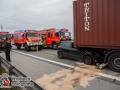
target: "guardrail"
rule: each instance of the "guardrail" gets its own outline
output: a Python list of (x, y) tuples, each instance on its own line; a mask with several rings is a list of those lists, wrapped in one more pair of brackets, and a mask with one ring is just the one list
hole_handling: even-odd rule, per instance
[[(6, 67), (8, 71), (8, 75), (10, 75), (13, 76), (11, 75), (18, 76), (28, 77), (24, 74), (14, 66), (6, 60), (0, 56), (0, 71), (2, 67), (2, 64)], [(30, 81), (35, 84), (33, 85), (35, 86), (25, 86), (24, 88), (28, 90), (45, 90), (45, 89), (36, 83), (32, 80)]]

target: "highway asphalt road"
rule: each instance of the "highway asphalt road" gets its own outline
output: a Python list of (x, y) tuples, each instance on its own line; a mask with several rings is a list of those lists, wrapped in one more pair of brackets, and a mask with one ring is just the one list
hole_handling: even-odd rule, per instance
[[(27, 52), (25, 51), (23, 47), (21, 50), (17, 50), (16, 47), (13, 47), (13, 50), (11, 52), (11, 58), (12, 62), (11, 63), (17, 68), (25, 74), (29, 76), (34, 80), (41, 78), (43, 75), (48, 74), (54, 73), (58, 71), (62, 70), (69, 67), (76, 66), (79, 61), (72, 60), (66, 59), (62, 59), (62, 60), (57, 58), (57, 53), (56, 55), (57, 51), (56, 50), (48, 49), (44, 49), (40, 51), (37, 54), (36, 50), (31, 50), (33, 51)], [(92, 80), (88, 83), (91, 85), (86, 87), (88, 88), (84, 88), (79, 85), (76, 86), (74, 90), (120, 90), (120, 85), (119, 81), (113, 82), (114, 81), (113, 78), (110, 79), (103, 76), (103, 77), (96, 78), (93, 80)], [(105, 69), (101, 71), (103, 72), (101, 73), (106, 74), (110, 76), (114, 76), (118, 77), (119, 78), (116, 78), (120, 80), (120, 73), (114, 72), (108, 69)], [(5, 57), (4, 52), (2, 52), (1, 54), (0, 52), (0, 57), (1, 55), (4, 59)]]
[[(15, 46), (13, 46), (12, 50), (15, 51), (13, 50), (18, 51), (32, 55), (33, 55), (44, 58), (53, 60), (54, 61), (66, 64), (75, 66), (79, 65), (76, 63), (81, 63), (81, 60), (77, 61), (78, 60), (64, 59), (59, 59), (57, 55), (57, 50), (49, 49), (46, 48), (39, 51), (40, 52), (35, 51), (37, 50), (33, 48), (31, 51), (27, 52), (26, 52), (24, 48), (21, 48), (21, 50), (17, 50)], [(115, 76), (120, 77), (120, 73), (119, 73), (109, 70), (108, 66), (107, 68), (102, 70), (101, 72), (105, 74), (111, 75)], [(62, 65), (61, 67), (63, 67)]]

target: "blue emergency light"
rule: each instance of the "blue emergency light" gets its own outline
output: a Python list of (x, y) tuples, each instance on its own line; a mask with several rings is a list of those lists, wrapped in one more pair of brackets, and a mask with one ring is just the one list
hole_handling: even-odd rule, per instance
[[(29, 32), (32, 30), (17, 30), (22, 33), (25, 32)], [(36, 30), (34, 30), (31, 31), (35, 31)]]
[(21, 30), (21, 32), (25, 32), (25, 30)]
[(15, 32), (21, 32), (22, 33), (26, 31), (24, 30), (19, 30)]
[(60, 32), (68, 31), (68, 29), (60, 29), (59, 33)]
[(26, 30), (26, 32), (36, 32), (36, 30)]

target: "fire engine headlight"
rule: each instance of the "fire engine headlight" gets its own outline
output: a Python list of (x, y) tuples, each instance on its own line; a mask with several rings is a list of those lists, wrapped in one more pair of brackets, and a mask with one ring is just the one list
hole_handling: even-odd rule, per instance
[(29, 43), (29, 45), (34, 45), (31, 43)]

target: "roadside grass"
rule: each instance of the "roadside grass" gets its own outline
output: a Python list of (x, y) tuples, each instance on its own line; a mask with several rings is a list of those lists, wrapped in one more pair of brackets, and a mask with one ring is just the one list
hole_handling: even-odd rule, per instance
[[(0, 88), (0, 90), (24, 90), (22, 88), (15, 86), (11, 88)], [(7, 73), (5, 69), (4, 70), (3, 66), (0, 72), (0, 75), (2, 75), (2, 73)]]

